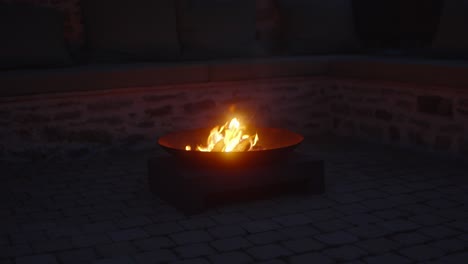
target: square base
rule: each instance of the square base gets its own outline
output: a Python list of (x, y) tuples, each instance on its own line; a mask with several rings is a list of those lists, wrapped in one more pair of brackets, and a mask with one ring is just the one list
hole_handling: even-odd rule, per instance
[(324, 192), (324, 161), (299, 153), (293, 153), (290, 158), (282, 162), (266, 165), (257, 165), (243, 166), (239, 168), (227, 167), (194, 167), (183, 163), (172, 156), (164, 155), (151, 157), (148, 161), (148, 181), (150, 189), (154, 194), (186, 213), (197, 213), (207, 209), (234, 202), (241, 202), (287, 194), (319, 194)]

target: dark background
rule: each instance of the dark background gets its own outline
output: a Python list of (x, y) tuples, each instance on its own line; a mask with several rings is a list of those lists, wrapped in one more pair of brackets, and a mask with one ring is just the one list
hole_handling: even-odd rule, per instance
[(429, 46), (437, 29), (444, 1), (439, 0), (353, 0), (354, 15), (356, 23), (356, 31), (365, 46), (369, 48), (417, 48)]

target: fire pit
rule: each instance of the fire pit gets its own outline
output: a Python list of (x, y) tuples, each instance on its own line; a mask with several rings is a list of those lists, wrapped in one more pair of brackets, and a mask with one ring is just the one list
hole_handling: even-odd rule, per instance
[(186, 150), (187, 145), (197, 145), (196, 142), (203, 142), (209, 133), (209, 129), (200, 129), (178, 132), (169, 134), (162, 137), (158, 140), (158, 144), (174, 157), (192, 165), (225, 166), (244, 166), (249, 163), (262, 164), (274, 162), (288, 158), (292, 151), (302, 142), (303, 138), (301, 135), (283, 129), (275, 128), (261, 128), (257, 130), (262, 137), (259, 146), (249, 151), (235, 151), (231, 152), (213, 151), (208, 151)]
[(248, 200), (292, 192), (297, 193), (321, 193), (324, 189), (324, 175), (323, 161), (316, 159), (295, 151), (296, 147), (304, 140), (303, 136), (291, 131), (279, 128), (259, 128), (251, 133), (241, 125), (236, 118), (222, 126), (217, 126), (211, 129), (199, 129), (176, 132), (165, 135), (159, 138), (158, 143), (168, 154), (151, 157), (148, 163), (148, 173), (150, 189), (161, 198), (169, 202), (186, 212), (198, 212), (207, 208), (231, 202)]

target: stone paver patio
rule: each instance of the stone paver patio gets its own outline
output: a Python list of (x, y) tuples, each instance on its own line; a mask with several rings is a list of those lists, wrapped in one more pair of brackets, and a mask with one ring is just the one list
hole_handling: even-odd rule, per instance
[(0, 263), (183, 263), (418, 263), (468, 263), (468, 166), (467, 162), (400, 149), (396, 149), (335, 138), (306, 141), (300, 146), (300, 150), (325, 158), (327, 191), (323, 195), (303, 196), (291, 195), (221, 207), (196, 215), (185, 215), (149, 192), (147, 185), (146, 164), (149, 152), (137, 152), (129, 154), (97, 155), (70, 162), (52, 160), (25, 164), (2, 163), (0, 215)]

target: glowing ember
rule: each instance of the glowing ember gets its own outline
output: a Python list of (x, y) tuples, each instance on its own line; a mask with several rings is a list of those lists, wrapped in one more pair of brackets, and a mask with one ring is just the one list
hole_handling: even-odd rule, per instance
[[(251, 135), (244, 134), (244, 128), (237, 119), (238, 118), (233, 118), (230, 122), (220, 127), (218, 126), (214, 127), (211, 131), (207, 139), (207, 146), (197, 146), (197, 151), (208, 152), (235, 152), (248, 151), (252, 149), (256, 144), (258, 140), (258, 135), (256, 134), (251, 136)], [(192, 148), (188, 144), (185, 148), (186, 151), (190, 151)]]

